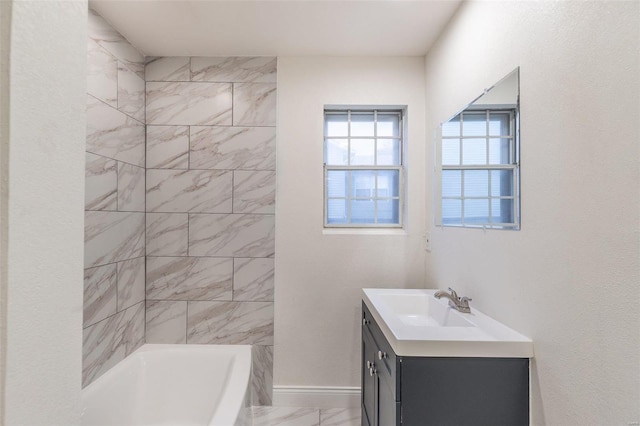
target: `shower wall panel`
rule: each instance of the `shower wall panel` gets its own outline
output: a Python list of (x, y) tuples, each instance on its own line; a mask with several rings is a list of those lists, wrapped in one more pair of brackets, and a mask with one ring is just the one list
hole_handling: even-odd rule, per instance
[(275, 224), (276, 62), (275, 57), (162, 57), (149, 60), (146, 66), (146, 134), (147, 138), (146, 203), (147, 218), (146, 339), (148, 343), (225, 344), (254, 344), (253, 405), (270, 405), (272, 397)]
[(85, 251), (83, 343), (83, 386), (87, 385), (144, 343), (145, 325), (145, 206), (146, 196), (145, 173), (145, 102), (144, 57), (100, 16), (90, 9), (88, 27), (87, 133), (85, 209)]

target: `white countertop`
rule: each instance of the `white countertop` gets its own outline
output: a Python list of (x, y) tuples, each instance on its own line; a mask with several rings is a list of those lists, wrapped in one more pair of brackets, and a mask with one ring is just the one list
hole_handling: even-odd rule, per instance
[(526, 358), (533, 358), (533, 342), (528, 338), (477, 310), (471, 305), (471, 313), (465, 314), (448, 307), (448, 298), (436, 299), (433, 295), (437, 290), (413, 289), (363, 289), (363, 300), (396, 354), (402, 356), (467, 357)]

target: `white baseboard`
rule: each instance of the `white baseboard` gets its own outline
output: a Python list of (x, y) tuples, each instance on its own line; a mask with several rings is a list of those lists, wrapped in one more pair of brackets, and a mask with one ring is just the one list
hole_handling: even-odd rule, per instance
[(361, 403), (360, 387), (319, 387), (297, 386), (274, 386), (273, 391), (273, 406), (305, 407), (324, 408), (359, 408)]

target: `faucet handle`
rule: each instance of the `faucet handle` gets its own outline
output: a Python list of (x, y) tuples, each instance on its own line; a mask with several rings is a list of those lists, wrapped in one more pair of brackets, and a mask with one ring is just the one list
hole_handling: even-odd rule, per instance
[(468, 307), (469, 306), (468, 302), (472, 301), (472, 299), (468, 297), (464, 296), (463, 297), (459, 299), (462, 306)]
[(455, 290), (454, 290), (450, 287), (448, 287), (448, 289), (450, 292), (452, 297), (456, 299), (458, 299), (458, 296)]

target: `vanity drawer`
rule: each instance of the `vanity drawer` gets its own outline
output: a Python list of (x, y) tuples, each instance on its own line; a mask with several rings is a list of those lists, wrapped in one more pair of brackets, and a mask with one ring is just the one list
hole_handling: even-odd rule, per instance
[(398, 371), (400, 367), (399, 359), (394, 352), (366, 305), (363, 303), (362, 307), (363, 311), (363, 326), (367, 328), (371, 335), (377, 347), (377, 352), (375, 360), (376, 369), (381, 380), (388, 385), (395, 400), (399, 401), (401, 397), (399, 384), (400, 376)]

